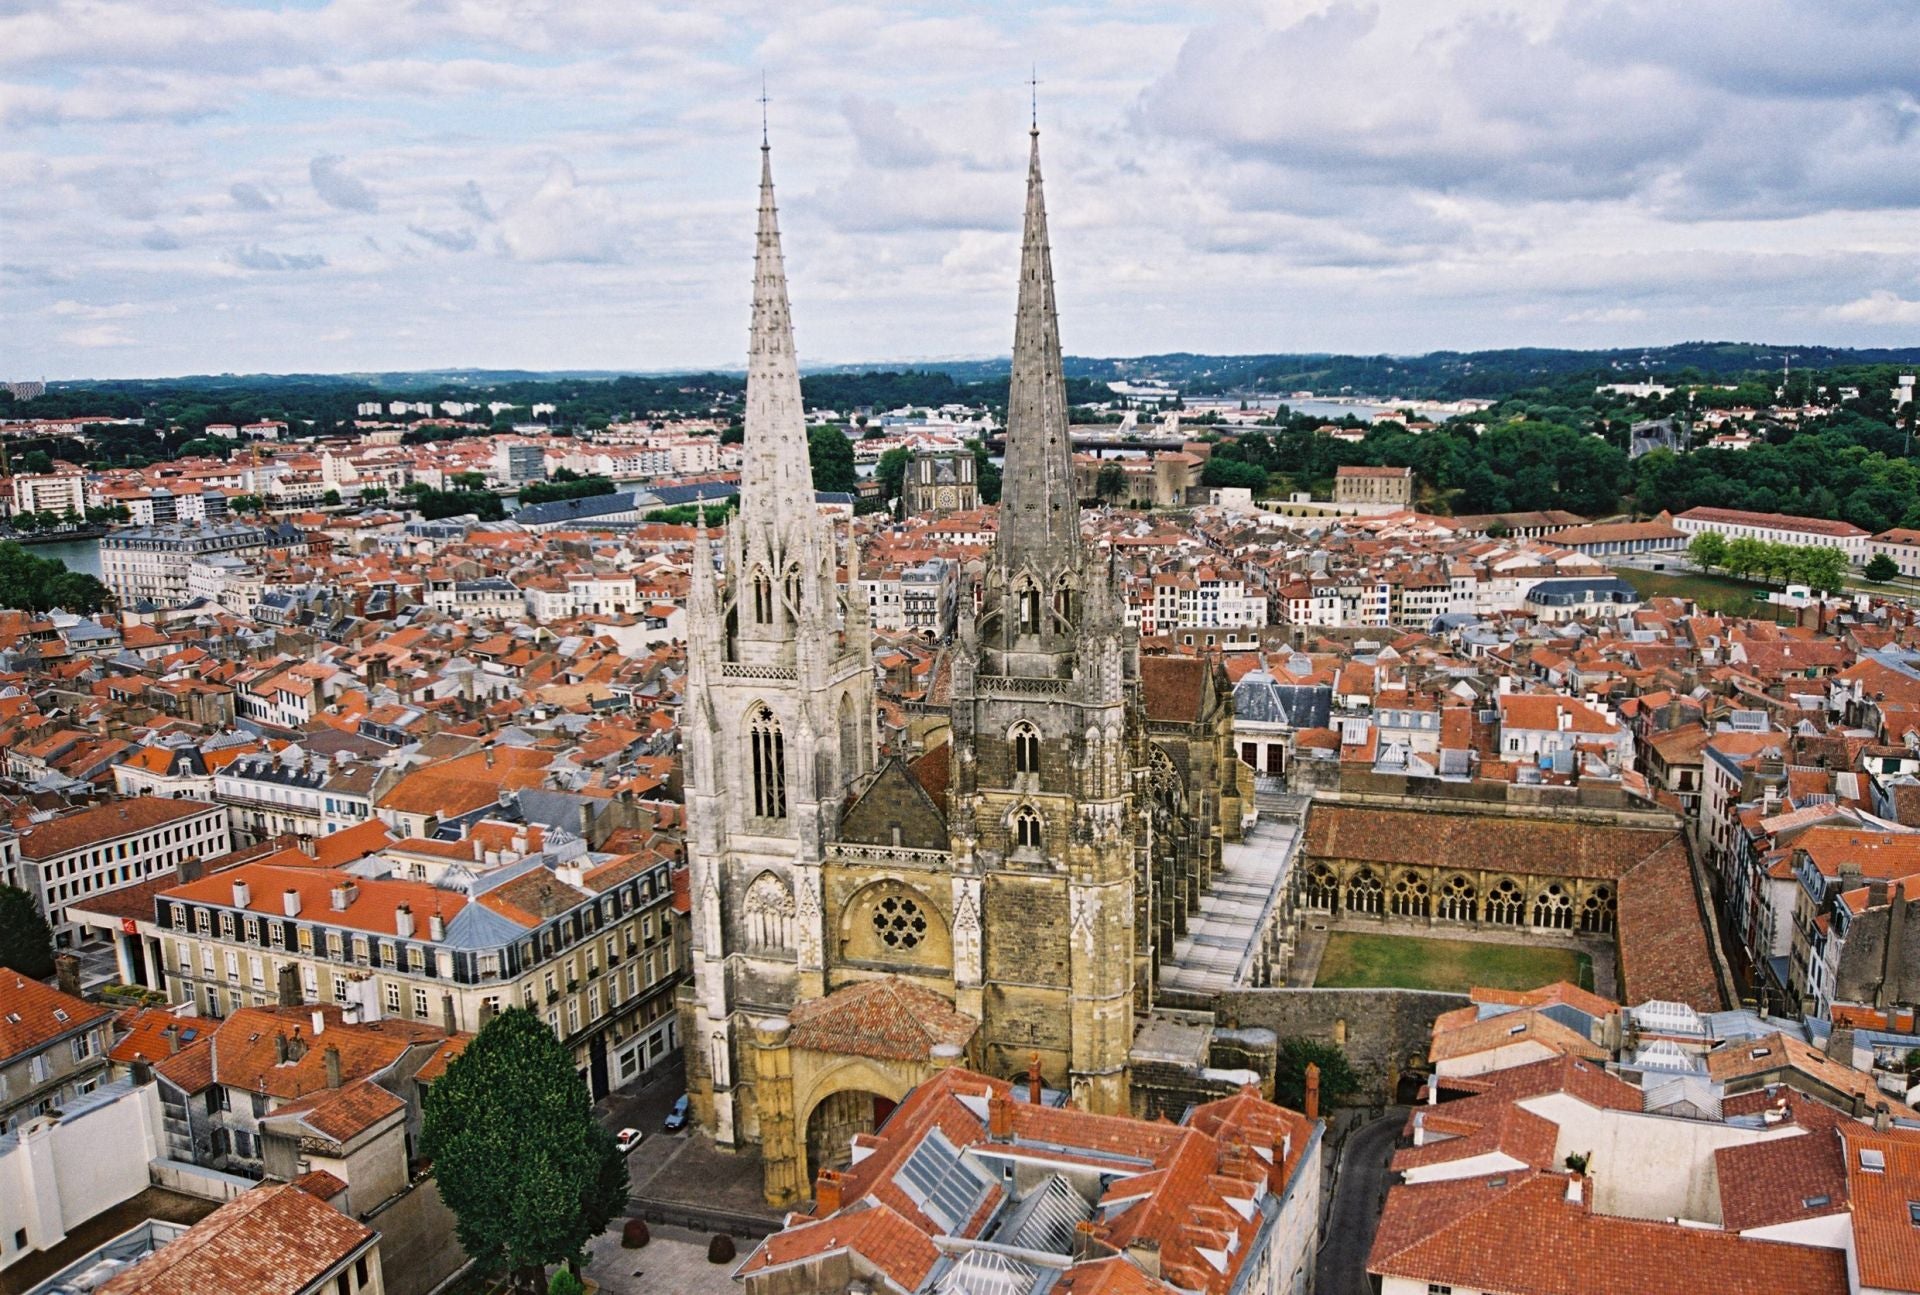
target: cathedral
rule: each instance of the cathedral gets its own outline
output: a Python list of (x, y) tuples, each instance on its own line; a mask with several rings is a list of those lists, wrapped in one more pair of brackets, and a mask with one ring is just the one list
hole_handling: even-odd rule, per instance
[(948, 1065), (1038, 1081), (1094, 1113), (1151, 1112), (1130, 1076), (1136, 1025), (1152, 1007), (1156, 972), (1242, 825), (1240, 766), (1230, 750), (1230, 693), (1215, 663), (1198, 658), (1141, 657), (1117, 570), (1081, 534), (1036, 129), (1032, 133), (998, 537), (990, 556), (967, 567), (950, 667), (948, 722), (918, 754), (878, 755), (870, 625), (854, 582), (858, 558), (816, 506), (771, 173), (763, 141), (739, 512), (718, 547), (702, 524), (696, 539), (683, 728), (692, 914), (692, 982), (680, 994), (689, 1092), (697, 1119), (722, 1147), (758, 1146), (770, 1205), (804, 1201), (816, 1170), (840, 1165), (912, 1087)]

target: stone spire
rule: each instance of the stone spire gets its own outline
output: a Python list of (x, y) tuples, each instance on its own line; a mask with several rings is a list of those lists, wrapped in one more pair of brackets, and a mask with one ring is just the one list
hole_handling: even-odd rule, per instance
[(1083, 553), (1068, 431), (1068, 414), (1047, 230), (1036, 126), (1032, 128), (1027, 198), (1007, 421), (1006, 448), (997, 543), (1000, 565), (1009, 572), (1025, 567), (1043, 577), (1078, 568)]
[(741, 523), (749, 530), (763, 528), (775, 535), (783, 534), (797, 521), (817, 517), (796, 354), (772, 184), (769, 145), (763, 140), (754, 289), (744, 417)]

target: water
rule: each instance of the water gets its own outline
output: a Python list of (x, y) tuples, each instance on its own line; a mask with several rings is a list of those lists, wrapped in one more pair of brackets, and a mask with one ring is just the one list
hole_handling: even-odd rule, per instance
[(87, 538), (24, 546), (29, 554), (42, 558), (57, 559), (65, 563), (69, 570), (99, 578), (102, 571), (98, 538)]

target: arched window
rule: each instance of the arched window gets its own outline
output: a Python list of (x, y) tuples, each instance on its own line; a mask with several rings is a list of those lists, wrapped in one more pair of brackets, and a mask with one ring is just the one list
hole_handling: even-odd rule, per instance
[(1346, 907), (1348, 911), (1379, 915), (1383, 911), (1384, 889), (1380, 880), (1369, 870), (1363, 870), (1351, 878), (1347, 885), (1346, 896)]
[(1072, 591), (1067, 586), (1063, 585), (1056, 589), (1053, 599), (1053, 611), (1056, 617), (1061, 623), (1070, 626), (1074, 623)]
[(1602, 933), (1611, 931), (1615, 925), (1616, 902), (1608, 887), (1600, 886), (1587, 896), (1581, 909), (1580, 928), (1583, 932)]
[(1030, 583), (1023, 583), (1018, 593), (1019, 611), (1019, 633), (1024, 634), (1033, 634), (1040, 632), (1041, 604), (1041, 595), (1039, 590)]
[(1503, 879), (1491, 891), (1486, 902), (1485, 917), (1488, 922), (1507, 925), (1516, 925), (1520, 923), (1524, 909), (1524, 899), (1519, 887), (1512, 879)]
[(1396, 916), (1409, 917), (1426, 917), (1429, 913), (1430, 893), (1426, 881), (1417, 873), (1409, 872), (1396, 879), (1389, 900), (1391, 913)]
[(1338, 891), (1338, 879), (1331, 867), (1325, 864), (1318, 864), (1308, 875), (1305, 887), (1305, 901), (1308, 908), (1325, 911), (1334, 909)]
[(1016, 847), (1022, 849), (1041, 849), (1043, 835), (1043, 826), (1040, 814), (1030, 806), (1021, 806), (1013, 815), (1013, 836)]
[(749, 888), (743, 904), (749, 944), (755, 948), (788, 950), (793, 947), (794, 898), (781, 880), (769, 872), (760, 874)]
[(849, 695), (843, 694), (839, 702), (837, 723), (840, 754), (840, 775), (843, 782), (850, 780), (861, 772), (861, 726)]
[(1040, 739), (1037, 729), (1031, 724), (1023, 722), (1014, 726), (1010, 736), (1012, 747), (1014, 773), (1019, 774), (1038, 774), (1040, 770)]
[(768, 707), (761, 705), (753, 711), (749, 729), (753, 802), (753, 813), (760, 818), (782, 819), (786, 817), (785, 757), (783, 736), (777, 719)]
[(755, 568), (751, 580), (755, 623), (763, 625), (771, 624), (773, 619), (773, 600), (771, 580), (763, 568)]
[(1439, 915), (1442, 919), (1456, 921), (1473, 921), (1476, 916), (1476, 891), (1469, 879), (1462, 875), (1455, 875), (1442, 884), (1439, 901)]
[(800, 569), (797, 564), (788, 569), (785, 580), (785, 595), (791, 614), (797, 614), (800, 606), (800, 592), (801, 588)]
[(1574, 923), (1571, 895), (1559, 883), (1551, 884), (1536, 897), (1533, 915), (1533, 925), (1537, 928), (1571, 930)]

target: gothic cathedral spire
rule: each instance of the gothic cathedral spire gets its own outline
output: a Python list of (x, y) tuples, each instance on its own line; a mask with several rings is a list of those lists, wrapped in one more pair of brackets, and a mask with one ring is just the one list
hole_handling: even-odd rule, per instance
[(763, 140), (753, 301), (745, 401), (741, 508), (742, 520), (748, 529), (766, 528), (775, 537), (798, 521), (817, 517), (796, 353), (771, 174), (770, 148)]
[(1068, 414), (1039, 156), (1039, 130), (1031, 129), (1031, 148), (1007, 423), (1004, 479), (997, 544), (1002, 571), (1012, 573), (1026, 568), (1048, 585), (1057, 574), (1079, 569), (1083, 552), (1068, 430)]

